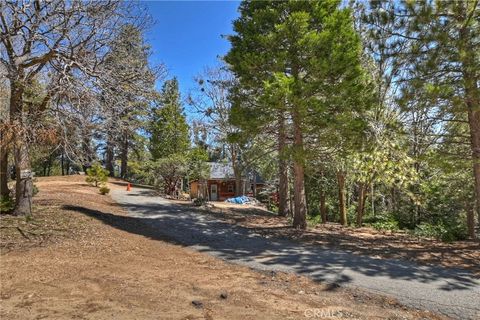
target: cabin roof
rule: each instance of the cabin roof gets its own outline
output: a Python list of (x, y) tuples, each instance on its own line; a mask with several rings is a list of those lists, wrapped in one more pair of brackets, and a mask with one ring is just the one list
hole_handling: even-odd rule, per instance
[(209, 179), (230, 179), (234, 178), (234, 173), (232, 165), (228, 163), (211, 162), (209, 163), (210, 167), (210, 174)]
[[(215, 162), (209, 162), (210, 168), (210, 173), (209, 180), (219, 180), (223, 179), (227, 180), (235, 178), (233, 168), (231, 163)], [(265, 182), (264, 181), (258, 173), (255, 174), (256, 182), (258, 184), (264, 184)], [(244, 179), (247, 177), (243, 176), (241, 177)]]

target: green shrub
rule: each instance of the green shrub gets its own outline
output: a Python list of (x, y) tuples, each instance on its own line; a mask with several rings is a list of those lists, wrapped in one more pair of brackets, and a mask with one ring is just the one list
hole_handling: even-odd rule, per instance
[(1, 196), (0, 199), (0, 212), (2, 213), (6, 213), (12, 211), (14, 208), (14, 202), (12, 198), (8, 196)]
[(378, 221), (371, 224), (372, 227), (377, 230), (396, 231), (397, 231), (400, 229), (397, 221), (393, 220), (388, 220), (384, 221)]
[(271, 212), (278, 213), (279, 208), (278, 207), (274, 202), (268, 202), (267, 205), (267, 210)]
[(97, 187), (99, 184), (107, 182), (109, 173), (108, 170), (104, 169), (100, 164), (96, 163), (93, 165), (88, 170), (87, 168), (87, 173), (86, 182)]
[(443, 226), (444, 225), (435, 225), (428, 223), (421, 223), (413, 230), (413, 234), (418, 237), (424, 237), (431, 238), (440, 239), (442, 236), (446, 231)]
[(104, 185), (100, 187), (99, 192), (103, 195), (105, 195), (109, 193), (110, 191), (110, 189), (106, 186)]
[(308, 226), (313, 227), (314, 227), (318, 224), (320, 224), (322, 223), (321, 216), (319, 215), (310, 215), (308, 216), (307, 217), (307, 222)]
[(446, 242), (450, 242), (459, 240), (463, 240), (467, 238), (467, 232), (465, 226), (461, 224), (451, 224), (447, 225), (440, 223), (435, 225), (427, 223), (422, 223), (413, 230), (413, 233), (415, 236), (422, 237), (434, 238)]
[(356, 225), (357, 211), (355, 206), (350, 206), (348, 207), (347, 208), (347, 219), (348, 225), (353, 226), (355, 226)]
[(367, 226), (368, 225), (377, 230), (393, 231), (397, 231), (401, 229), (402, 229), (399, 222), (393, 214), (389, 213), (384, 213), (382, 214), (378, 214), (374, 216), (371, 215), (364, 218), (364, 222)]
[(201, 206), (203, 205), (208, 201), (204, 198), (195, 198), (193, 202), (194, 205), (197, 206)]

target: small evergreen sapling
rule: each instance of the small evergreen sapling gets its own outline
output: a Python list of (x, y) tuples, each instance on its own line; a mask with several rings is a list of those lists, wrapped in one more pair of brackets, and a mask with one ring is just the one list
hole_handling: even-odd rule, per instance
[(108, 170), (104, 169), (100, 164), (96, 163), (91, 167), (92, 168), (87, 169), (87, 173), (86, 182), (97, 187), (98, 187), (99, 183), (101, 184), (107, 182), (108, 178)]
[(106, 185), (102, 185), (99, 190), (99, 192), (103, 195), (105, 195), (109, 193), (110, 191), (110, 190)]

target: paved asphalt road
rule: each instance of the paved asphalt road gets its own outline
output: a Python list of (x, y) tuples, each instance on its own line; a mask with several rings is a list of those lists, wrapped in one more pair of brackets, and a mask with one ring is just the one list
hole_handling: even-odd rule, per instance
[(418, 265), (412, 262), (393, 260), (382, 260), (353, 254), (347, 251), (326, 249), (320, 246), (304, 245), (288, 240), (265, 238), (248, 229), (222, 222), (209, 215), (202, 214), (172, 203), (165, 199), (153, 196), (151, 190), (135, 188), (130, 192), (116, 190), (112, 192), (113, 199), (127, 208), (131, 219), (137, 222), (146, 223), (154, 227), (155, 233), (153, 237), (185, 245), (228, 261), (245, 265), (262, 270), (273, 270), (291, 272), (308, 276), (319, 281), (345, 286), (357, 287), (381, 294), (394, 296), (402, 303), (409, 306), (432, 311), (446, 315), (455, 319), (480, 319), (480, 281), (464, 270), (460, 270)]

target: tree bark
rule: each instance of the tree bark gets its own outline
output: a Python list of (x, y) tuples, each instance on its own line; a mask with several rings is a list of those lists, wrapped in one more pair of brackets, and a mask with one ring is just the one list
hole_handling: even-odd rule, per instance
[(109, 171), (109, 175), (110, 177), (114, 177), (115, 176), (114, 163), (114, 151), (113, 138), (112, 140), (110, 136), (107, 140), (106, 150), (105, 157), (105, 166), (108, 171)]
[(238, 158), (238, 151), (235, 146), (234, 144), (230, 144), (229, 146), (232, 159), (232, 167), (234, 175), (235, 181), (235, 188), (234, 195), (237, 197), (243, 195), (244, 187), (243, 189), (242, 182), (242, 170), (241, 170)]
[(24, 85), (18, 81), (11, 81), (10, 110), (10, 114), (11, 120), (15, 127), (13, 138), (14, 144), (14, 158), (16, 173), (16, 186), (14, 215), (31, 215), (31, 203), (33, 195), (33, 189), (32, 174), (26, 134), (24, 125), (23, 112), (23, 99)]
[[(479, 80), (476, 59), (476, 53), (472, 43), (473, 35), (473, 31), (468, 27), (460, 29), (458, 47), (459, 51), (464, 53), (460, 55), (462, 66), (463, 81), (465, 88), (465, 101), (468, 111), (468, 120), (470, 132), (473, 169), (475, 188), (476, 207), (475, 207), (480, 225), (480, 91), (477, 84)], [(474, 224), (474, 219), (470, 219), (467, 214), (467, 219), (468, 229), (470, 232), (469, 236), (475, 239)]]
[(16, 200), (14, 211), (14, 214), (20, 216), (27, 215), (31, 215), (31, 205), (33, 194), (33, 186), (31, 166), (30, 161), (29, 152), (27, 144), (22, 141), (15, 148), (14, 156), (16, 167), (16, 190), (15, 194)]
[(254, 169), (253, 171), (253, 179), (252, 183), (253, 191), (252, 189), (253, 196), (256, 200), (257, 196), (257, 173)]
[(301, 127), (302, 119), (299, 111), (294, 109), (293, 114), (294, 137), (295, 151), (293, 164), (294, 180), (294, 212), (293, 227), (299, 229), (306, 229), (307, 226), (306, 221), (306, 203), (304, 179), (304, 162), (303, 155), (304, 157), (303, 135)]
[(129, 146), (128, 135), (126, 134), (125, 133), (122, 145), (121, 156), (121, 162), (120, 175), (122, 179), (125, 179), (127, 177), (128, 163), (128, 150)]
[(62, 150), (61, 157), (61, 175), (63, 176), (65, 175), (64, 162), (64, 154)]
[(279, 114), (278, 142), (279, 180), (279, 192), (278, 196), (279, 202), (279, 207), (278, 212), (279, 216), (286, 216), (289, 214), (288, 199), (288, 167), (287, 162), (285, 158), (286, 136), (285, 127), (285, 120), (284, 115), (282, 110)]
[(295, 177), (294, 182), (294, 214), (293, 227), (299, 229), (306, 229), (307, 226), (306, 221), (306, 204), (304, 184), (304, 168), (302, 163), (295, 161), (293, 165), (294, 167), (294, 173)]
[(323, 187), (321, 184), (319, 192), (320, 210), (321, 219), (323, 224), (327, 223), (327, 216), (326, 203), (325, 192)]
[(92, 163), (95, 158), (94, 152), (91, 145), (89, 136), (90, 134), (87, 128), (84, 128), (83, 133), (83, 138), (82, 145), (84, 156), (82, 166), (84, 172), (86, 172), (88, 168), (92, 167)]
[(346, 200), (345, 178), (346, 173), (345, 172), (341, 170), (337, 172), (338, 194), (339, 198), (339, 208), (340, 220), (340, 224), (346, 226), (347, 224)]
[[(475, 183), (475, 187), (476, 203), (475, 210), (477, 213), (479, 224), (480, 222), (480, 110), (469, 110), (468, 117), (470, 129), (471, 141), (472, 154), (473, 162), (473, 172)], [(471, 238), (475, 238), (474, 225), (474, 219), (467, 219), (468, 227), (469, 231), (470, 231), (469, 235)]]
[(67, 160), (65, 162), (65, 171), (66, 175), (69, 175), (70, 173), (70, 161), (67, 157)]
[(289, 213), (292, 218), (293, 218), (294, 208), (294, 191), (292, 186), (293, 184), (293, 182), (288, 182), (290, 183), (288, 195), (288, 201)]
[(366, 199), (367, 197), (367, 184), (364, 183), (360, 183), (359, 186), (357, 213), (356, 221), (357, 227), (361, 227), (362, 225), (364, 212)]
[[(6, 141), (9, 135), (6, 131), (7, 129), (5, 125), (0, 128), (0, 197), (10, 197), (10, 191), (8, 187), (8, 177), (9, 179), (8, 164), (9, 150), (8, 146), (10, 145), (10, 141)], [(10, 113), (5, 121), (8, 123), (11, 121)]]
[(467, 229), (469, 237), (473, 239), (474, 237), (475, 239), (475, 210), (476, 206), (473, 202), (471, 206), (466, 205), (467, 211)]
[[(3, 197), (8, 197), (10, 193), (10, 191), (8, 188), (8, 151), (6, 147), (0, 144), (0, 196)], [(2, 141), (3, 144), (6, 141)]]
[(52, 163), (52, 159), (51, 156), (49, 156), (47, 164), (47, 176), (50, 176), (51, 172)]
[(235, 196), (237, 197), (243, 195), (243, 189), (244, 189), (242, 185), (242, 178), (241, 171), (235, 166), (234, 172), (235, 180)]

